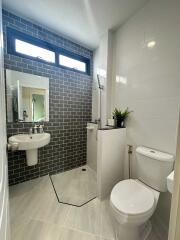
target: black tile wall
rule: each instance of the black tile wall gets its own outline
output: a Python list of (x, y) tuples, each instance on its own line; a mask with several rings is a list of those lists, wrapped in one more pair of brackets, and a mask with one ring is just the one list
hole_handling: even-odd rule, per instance
[[(92, 88), (92, 73), (93, 61), (92, 63), (93, 52), (62, 37), (55, 34), (44, 28), (11, 13), (3, 9), (4, 50), (5, 69), (9, 69), (47, 77), (49, 78), (49, 94), (50, 99), (49, 104), (49, 108), (50, 117), (49, 122), (44, 123), (44, 131), (51, 133), (51, 143), (43, 148), (39, 149), (38, 156), (39, 160), (37, 165), (30, 167), (26, 165), (25, 151), (8, 152), (9, 184), (12, 185), (48, 174), (56, 173), (74, 168), (86, 164), (86, 123), (91, 120)], [(91, 76), (56, 67), (35, 61), (7, 54), (6, 33), (6, 27), (10, 27), (40, 39), (44, 40), (78, 54), (89, 58), (91, 63)], [(15, 134), (23, 133), (27, 133), (34, 124), (30, 123), (7, 123), (7, 133), (8, 137)]]

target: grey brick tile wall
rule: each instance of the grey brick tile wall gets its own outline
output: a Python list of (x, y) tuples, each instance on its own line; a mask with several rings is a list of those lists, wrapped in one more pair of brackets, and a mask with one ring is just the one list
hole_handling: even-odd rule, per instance
[[(44, 131), (51, 133), (51, 143), (38, 151), (38, 156), (39, 160), (37, 165), (30, 167), (26, 165), (25, 151), (8, 152), (9, 182), (10, 185), (16, 184), (25, 181), (45, 175), (64, 171), (86, 164), (86, 123), (91, 120), (92, 89), (93, 52), (50, 31), (43, 26), (39, 26), (27, 20), (13, 14), (3, 9), (4, 52), (5, 69), (9, 69), (32, 74), (48, 77), (50, 86), (49, 91), (49, 109), (50, 117), (49, 122), (44, 123)], [(90, 76), (50, 65), (12, 55), (7, 54), (6, 31), (7, 26), (17, 30), (18, 30), (42, 40), (44, 40), (57, 46), (78, 54), (89, 58), (91, 63), (91, 74)], [(27, 133), (30, 127), (34, 125), (33, 123), (7, 123), (7, 133), (8, 137), (20, 133)]]

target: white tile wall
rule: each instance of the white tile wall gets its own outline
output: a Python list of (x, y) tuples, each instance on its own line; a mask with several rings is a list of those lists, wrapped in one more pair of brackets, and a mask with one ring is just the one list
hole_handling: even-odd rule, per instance
[(92, 102), (92, 119), (93, 121), (100, 118), (100, 91), (98, 87), (97, 73), (98, 74), (102, 74), (100, 75), (104, 76), (104, 90), (102, 90), (102, 93), (101, 100), (103, 104), (101, 106), (101, 118), (102, 126), (105, 126), (106, 124), (106, 83), (107, 77), (106, 79), (107, 74), (107, 70), (108, 46), (108, 33), (107, 33), (102, 36), (99, 47), (94, 51), (93, 62), (94, 60), (94, 66), (93, 85), (93, 90), (92, 95), (93, 93)]
[(123, 170), (124, 160), (126, 141), (126, 129), (124, 128), (117, 128), (119, 129), (105, 130), (98, 130), (97, 162), (97, 176), (98, 192), (98, 196), (101, 200), (109, 196), (113, 187), (115, 186), (115, 184), (122, 180), (123, 180)]
[(111, 103), (112, 81), (112, 49), (113, 35), (112, 31), (108, 31), (108, 32), (104, 34), (101, 38), (101, 40), (99, 46), (94, 52), (93, 58), (94, 64), (93, 68), (94, 68), (93, 82), (92, 101), (92, 118), (93, 122), (96, 119), (100, 118), (100, 95), (99, 97), (100, 91), (98, 87), (97, 74), (100, 74), (104, 79), (104, 88), (101, 92), (102, 93), (101, 98), (101, 119), (102, 125), (100, 126), (104, 127), (107, 123), (107, 119), (112, 117), (111, 116)]
[(87, 130), (87, 165), (96, 172), (97, 172), (97, 138), (98, 124), (91, 123), (87, 123), (87, 127), (89, 127), (93, 128), (92, 130), (88, 129)]
[[(174, 154), (176, 151), (177, 127), (178, 117), (178, 108), (180, 101), (180, 27), (180, 19), (179, 15), (180, 9), (180, 1), (174, 0), (150, 0), (144, 7), (116, 32), (114, 46), (114, 60), (115, 62), (113, 74), (113, 106), (124, 108), (128, 107), (133, 111), (127, 125), (127, 129), (128, 143), (133, 144), (135, 148), (138, 145), (143, 145)], [(170, 201), (168, 197), (163, 197), (164, 204), (160, 199), (159, 209), (159, 213), (166, 223), (168, 223)], [(125, 78), (128, 83), (116, 82), (116, 76)], [(155, 47), (150, 49), (146, 44), (151, 41), (156, 41)], [(133, 168), (135, 174), (135, 158)]]

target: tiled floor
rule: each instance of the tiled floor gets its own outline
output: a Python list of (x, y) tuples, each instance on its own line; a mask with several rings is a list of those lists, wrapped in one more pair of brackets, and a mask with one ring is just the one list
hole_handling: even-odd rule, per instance
[[(49, 176), (48, 176), (23, 183), (10, 187), (10, 205), (11, 225), (12, 239), (15, 240), (84, 240), (113, 240), (114, 238), (112, 223), (109, 211), (109, 204), (108, 200), (102, 201), (102, 202), (96, 198), (82, 207), (76, 207), (58, 203), (57, 199), (52, 186)], [(148, 240), (157, 240), (157, 239), (153, 232)]]
[[(54, 175), (51, 176), (51, 178), (60, 202), (66, 203), (78, 206), (80, 206), (86, 203), (91, 200), (97, 196), (97, 180), (96, 173), (86, 165), (86, 166), (81, 167), (68, 171)], [(87, 171), (82, 171), (82, 169), (84, 169)]]

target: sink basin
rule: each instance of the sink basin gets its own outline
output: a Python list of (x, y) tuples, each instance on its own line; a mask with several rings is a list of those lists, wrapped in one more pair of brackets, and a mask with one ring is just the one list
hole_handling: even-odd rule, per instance
[(174, 180), (174, 171), (169, 174), (171, 175), (168, 175), (167, 180), (167, 186), (168, 190), (172, 195), (173, 190)]
[(9, 138), (9, 144), (18, 143), (18, 150), (28, 150), (33, 149), (40, 148), (46, 145), (50, 142), (50, 134), (48, 133), (44, 133), (40, 134), (23, 134), (15, 135)]
[(40, 148), (50, 143), (50, 134), (48, 133), (41, 133), (39, 134), (20, 134), (12, 136), (8, 139), (10, 145), (16, 144), (19, 151), (20, 150), (25, 150), (26, 152), (27, 165), (30, 166), (37, 164), (38, 160), (38, 148)]

